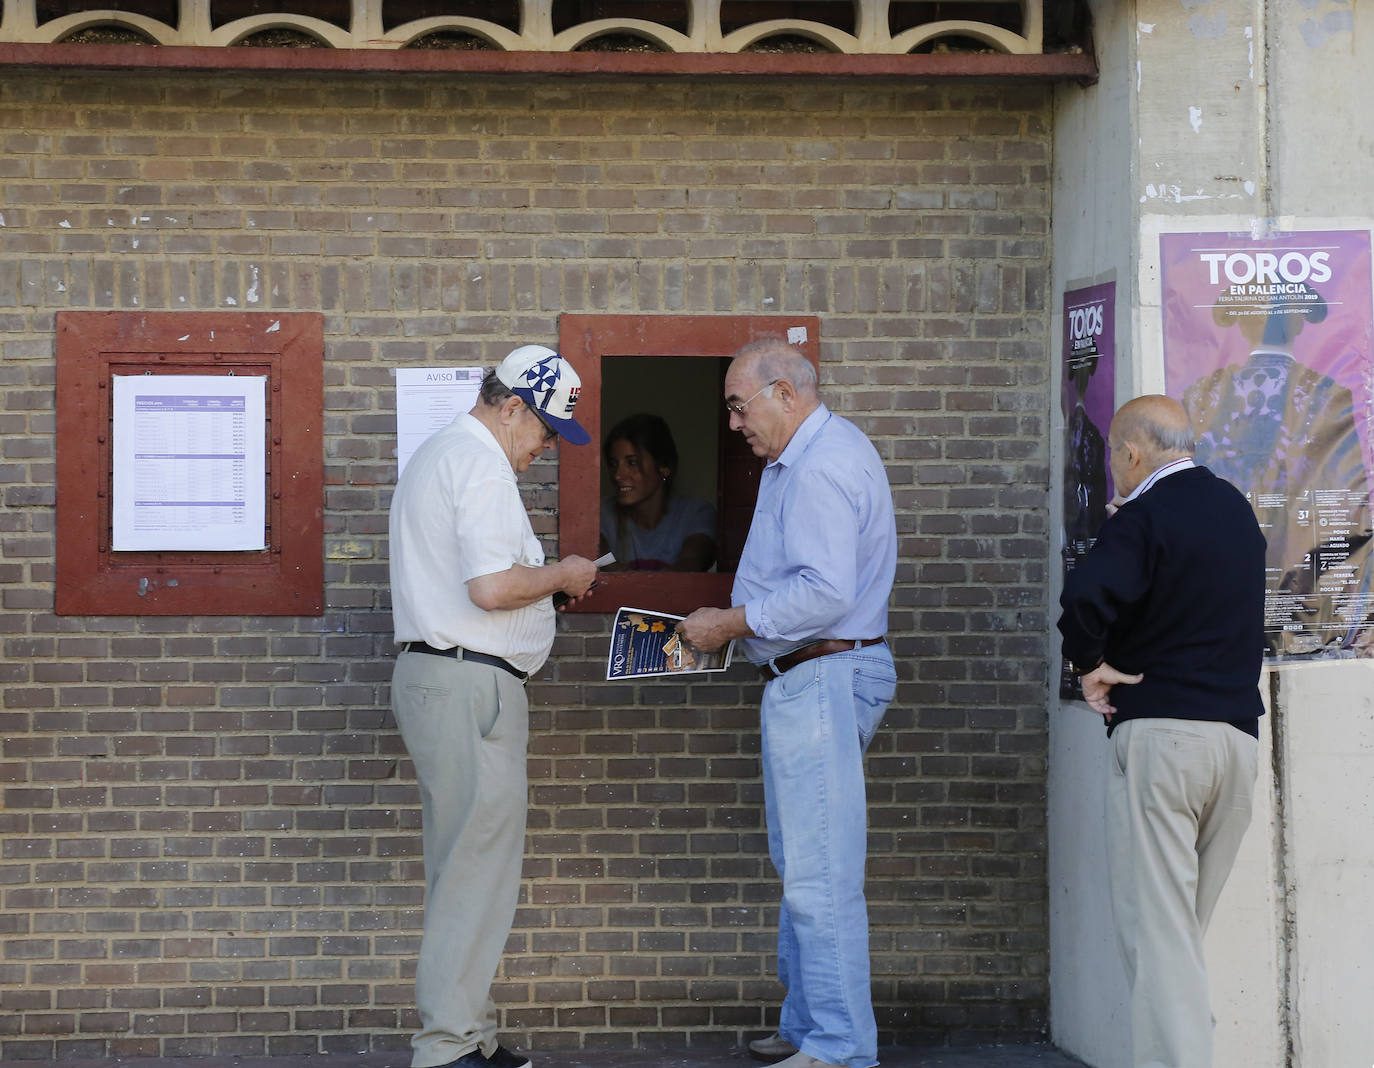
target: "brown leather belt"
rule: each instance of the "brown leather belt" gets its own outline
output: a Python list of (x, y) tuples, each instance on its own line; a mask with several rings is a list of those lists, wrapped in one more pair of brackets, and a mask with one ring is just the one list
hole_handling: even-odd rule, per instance
[(810, 643), (758, 666), (760, 674), (765, 680), (772, 680), (801, 663), (819, 657), (866, 647), (881, 643), (886, 639), (882, 637), (867, 639), (854, 640), (824, 639)]

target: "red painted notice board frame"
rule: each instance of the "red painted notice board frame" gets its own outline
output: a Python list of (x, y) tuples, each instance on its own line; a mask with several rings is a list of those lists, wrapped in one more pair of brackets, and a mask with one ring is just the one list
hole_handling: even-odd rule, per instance
[[(323, 317), (320, 313), (120, 312), (60, 312), (57, 316), (57, 475), (56, 612), (60, 615), (321, 615), (323, 611)], [(155, 374), (266, 376), (266, 550), (245, 552), (163, 551), (111, 551), (112, 424), (112, 376)]]

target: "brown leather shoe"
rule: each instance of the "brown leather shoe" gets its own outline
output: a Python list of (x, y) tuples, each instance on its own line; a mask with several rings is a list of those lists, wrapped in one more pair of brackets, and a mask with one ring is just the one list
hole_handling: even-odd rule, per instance
[(748, 1042), (748, 1049), (754, 1058), (767, 1062), (777, 1062), (792, 1056), (798, 1052), (798, 1048), (776, 1032), (770, 1036)]

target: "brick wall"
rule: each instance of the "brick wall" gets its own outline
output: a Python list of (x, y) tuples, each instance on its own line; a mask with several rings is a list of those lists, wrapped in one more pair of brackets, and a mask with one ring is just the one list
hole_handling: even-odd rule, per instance
[[(371, 77), (7, 71), (0, 83), (0, 604), (0, 852), (0, 1058), (289, 1053), (403, 1046), (414, 1020), (411, 987), (422, 902), (418, 801), (409, 764), (386, 710), (390, 659), (385, 524), (394, 467), (393, 367), (495, 361), (516, 341), (554, 342), (560, 311), (819, 314), (824, 398), (869, 430), (887, 463), (898, 507), (901, 558), (891, 620), (900, 691), (869, 757), (874, 990), (884, 1041), (1036, 1035), (1046, 1019), (1045, 845), (1049, 91), (1038, 84)], [(552, 660), (532, 687), (531, 806), (523, 899), (496, 992), (510, 1039), (532, 1048), (728, 1043), (770, 1027), (779, 1001), (770, 962), (779, 889), (766, 859), (756, 721), (759, 686), (745, 666), (712, 683), (599, 684), (607, 618), (564, 617)], [(327, 614), (318, 619), (56, 617), (53, 613), (54, 314), (62, 309), (323, 311), (325, 317)], [(553, 535), (556, 464), (540, 465), (527, 483), (538, 530)]]

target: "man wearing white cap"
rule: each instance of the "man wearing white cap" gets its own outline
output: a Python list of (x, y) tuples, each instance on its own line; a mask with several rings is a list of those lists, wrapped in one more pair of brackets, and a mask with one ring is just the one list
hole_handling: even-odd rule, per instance
[(518, 492), (516, 477), (561, 437), (574, 444), (587, 444), (590, 435), (572, 418), (581, 383), (573, 368), (551, 349), (530, 344), (516, 349), (483, 378), (477, 405), (425, 441), (409, 461), (392, 500), (389, 529), (394, 638), (401, 647), (392, 681), (392, 710), (415, 767), (421, 795), (427, 904), (415, 987), (421, 1028), (412, 1038), (412, 1068), (527, 1068), (530, 1060), (499, 1045), (490, 989), (513, 921), (521, 874), (526, 808), (527, 677), (545, 662), (555, 635), (554, 593), (579, 598), (595, 582), (596, 565), (577, 555), (547, 565)]

